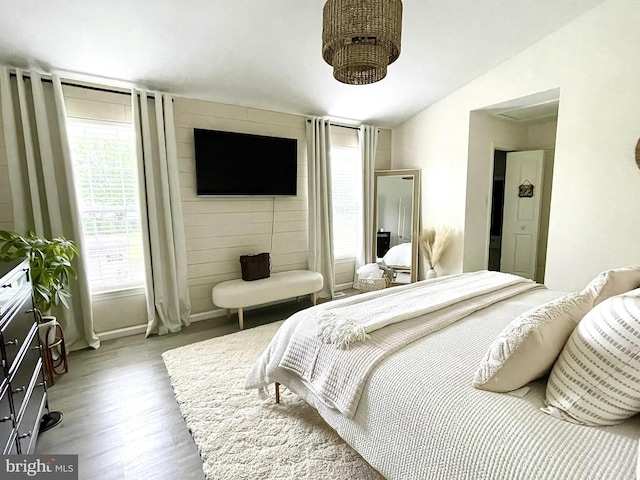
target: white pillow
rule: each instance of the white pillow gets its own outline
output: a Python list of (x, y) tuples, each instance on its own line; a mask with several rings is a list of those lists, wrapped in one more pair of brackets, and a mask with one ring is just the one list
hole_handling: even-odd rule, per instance
[(588, 290), (578, 293), (571, 293), (547, 303), (533, 308), (522, 314), (512, 321), (491, 344), (473, 379), (473, 387), (496, 392), (506, 392), (519, 388), (549, 372), (573, 330), (591, 307), (593, 298)]
[(551, 372), (546, 391), (546, 407), (541, 410), (551, 415), (575, 423), (590, 425), (610, 425), (619, 423), (640, 411), (640, 288), (631, 292), (613, 297), (601, 302), (587, 314), (571, 335)]
[(635, 289), (640, 287), (640, 266), (631, 266), (607, 270), (602, 272), (591, 281), (584, 289), (590, 291), (594, 298), (593, 303), (594, 307), (606, 299)]
[(473, 379), (473, 387), (496, 392), (505, 392), (517, 389), (536, 379), (546, 375), (551, 369), (574, 329), (590, 309), (608, 298), (640, 287), (640, 265), (603, 271), (596, 277), (579, 293), (572, 293), (543, 305), (535, 307), (519, 316), (509, 324), (491, 344)]

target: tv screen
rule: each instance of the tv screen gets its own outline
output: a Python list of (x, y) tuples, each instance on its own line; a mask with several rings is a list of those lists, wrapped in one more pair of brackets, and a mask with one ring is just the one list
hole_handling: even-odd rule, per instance
[(202, 129), (194, 129), (197, 190), (197, 196), (295, 196), (297, 192), (297, 139), (281, 138)]

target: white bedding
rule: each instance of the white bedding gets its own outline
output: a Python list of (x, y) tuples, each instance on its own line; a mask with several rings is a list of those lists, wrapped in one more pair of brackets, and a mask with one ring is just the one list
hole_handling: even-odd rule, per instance
[[(324, 404), (297, 377), (282, 370), (269, 371), (268, 382), (277, 381), (287, 386), (316, 408), (329, 424), (377, 470), (389, 479), (543, 479), (633, 479), (635, 470), (640, 422), (636, 416), (620, 425), (605, 427), (588, 427), (570, 424), (546, 415), (538, 409), (543, 406), (545, 380), (530, 383), (530, 390), (523, 398), (474, 389), (471, 385), (473, 374), (491, 342), (512, 319), (529, 308), (560, 296), (559, 292), (533, 290), (474, 313), (446, 328), (414, 342), (380, 362), (365, 384), (355, 415), (350, 419)], [(268, 352), (268, 362), (278, 362), (284, 351), (285, 346), (275, 345)], [(289, 329), (295, 322), (286, 321), (280, 329)]]
[(382, 259), (388, 266), (394, 266), (405, 267), (410, 268), (412, 264), (411, 257), (412, 259), (412, 245), (409, 241), (408, 243), (402, 243), (394, 246), (389, 249)]
[[(297, 374), (323, 402), (351, 418), (355, 412), (364, 384), (371, 372), (382, 359), (408, 344), (447, 326), (479, 309), (533, 288), (541, 288), (538, 284), (514, 275), (483, 271), (468, 274), (454, 275), (381, 291), (374, 295), (352, 297), (301, 312), (288, 322), (296, 327), (279, 330), (271, 345), (286, 343), (287, 347), (277, 364), (268, 352), (259, 359), (247, 375), (246, 388), (257, 388), (267, 385), (268, 376), (278, 369), (286, 369)], [(335, 343), (324, 337), (328, 327), (323, 323), (326, 317), (335, 323), (334, 328), (348, 339), (359, 338), (347, 350), (338, 348)], [(350, 330), (359, 328), (367, 334), (352, 336)], [(266, 369), (261, 364), (266, 361)]]

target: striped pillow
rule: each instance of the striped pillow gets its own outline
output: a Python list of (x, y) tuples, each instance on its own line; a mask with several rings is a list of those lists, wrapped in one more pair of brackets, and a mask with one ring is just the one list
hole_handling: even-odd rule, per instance
[(618, 423), (640, 412), (640, 288), (628, 293), (612, 297), (602, 302), (588, 313), (573, 332), (553, 368), (546, 389), (546, 407), (541, 410), (551, 415), (575, 423), (590, 425), (610, 425)]

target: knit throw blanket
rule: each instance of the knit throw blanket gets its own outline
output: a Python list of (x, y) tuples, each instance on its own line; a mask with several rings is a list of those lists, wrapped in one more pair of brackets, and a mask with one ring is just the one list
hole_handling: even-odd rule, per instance
[(292, 332), (278, 366), (297, 376), (324, 403), (350, 418), (355, 414), (365, 383), (377, 364), (392, 353), (414, 341), (439, 330), (478, 310), (531, 289), (542, 286), (529, 280), (509, 274), (482, 271), (439, 278), (401, 287), (369, 293), (340, 301), (341, 306), (332, 308), (327, 303), (309, 310), (307, 317), (300, 321)]
[(368, 334), (391, 324), (396, 323), (435, 311), (465, 300), (516, 284), (533, 282), (514, 275), (490, 271), (481, 271), (472, 273), (447, 276), (426, 282), (418, 282), (399, 289), (388, 290), (388, 294), (374, 298), (364, 303), (333, 308), (319, 312), (317, 320), (319, 327), (318, 334), (324, 343), (334, 344), (338, 348), (346, 349), (355, 342), (362, 341), (368, 338)]

